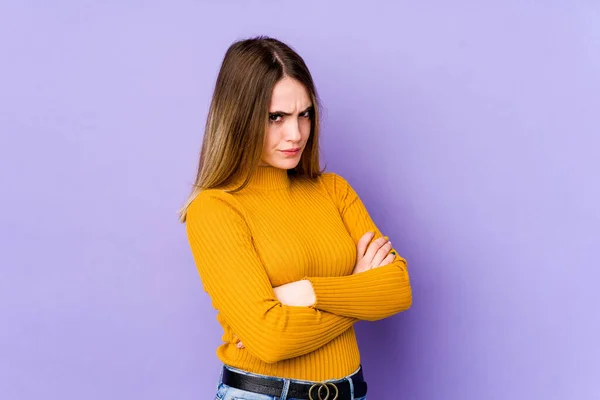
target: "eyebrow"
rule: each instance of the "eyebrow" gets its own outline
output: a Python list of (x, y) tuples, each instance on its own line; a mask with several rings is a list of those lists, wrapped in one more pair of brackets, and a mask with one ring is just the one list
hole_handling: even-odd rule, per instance
[[(291, 113), (280, 111), (272, 111), (274, 112), (269, 112), (270, 115), (278, 115), (289, 116), (293, 114)], [(302, 111), (301, 110), (300, 114), (304, 113), (308, 111), (312, 111), (313, 109), (313, 104)]]

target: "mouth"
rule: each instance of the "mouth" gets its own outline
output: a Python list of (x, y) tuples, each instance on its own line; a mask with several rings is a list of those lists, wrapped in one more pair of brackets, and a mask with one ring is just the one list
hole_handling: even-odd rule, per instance
[(295, 149), (280, 150), (284, 155), (293, 156), (298, 154), (301, 149), (299, 148), (293, 148)]

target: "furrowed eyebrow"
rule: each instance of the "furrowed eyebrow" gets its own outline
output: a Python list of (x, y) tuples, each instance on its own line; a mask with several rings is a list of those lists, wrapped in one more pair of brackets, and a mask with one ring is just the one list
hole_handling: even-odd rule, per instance
[[(291, 113), (285, 112), (281, 111), (274, 111), (268, 113), (272, 115), (276, 115), (289, 116), (293, 114)], [(312, 111), (313, 110), (313, 106), (311, 105), (304, 110), (299, 113), (302, 114), (308, 111)]]

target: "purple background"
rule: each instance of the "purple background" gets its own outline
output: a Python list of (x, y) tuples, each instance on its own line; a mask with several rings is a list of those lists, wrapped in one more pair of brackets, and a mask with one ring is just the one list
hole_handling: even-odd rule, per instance
[(379, 225), (411, 263), (415, 304), (410, 311), (385, 321), (359, 324), (359, 337), (372, 400), (600, 399), (600, 323), (597, 250), (600, 246), (600, 6), (597, 1), (423, 1), (419, 2), (277, 1), (2, 1), (0, 8), (0, 397), (4, 400), (211, 399), (220, 365), (214, 354), (221, 333), (194, 266), (183, 227), (176, 222), (176, 211), (185, 199), (194, 176), (205, 116), (221, 58), (232, 40), (263, 33), (291, 43), (309, 63), (325, 105), (323, 147), (328, 169), (342, 174), (354, 185)]

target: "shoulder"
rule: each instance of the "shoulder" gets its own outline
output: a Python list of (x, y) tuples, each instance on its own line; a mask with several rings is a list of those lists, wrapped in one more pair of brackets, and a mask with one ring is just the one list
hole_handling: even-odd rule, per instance
[(189, 206), (187, 210), (186, 221), (186, 230), (189, 240), (194, 243), (212, 243), (220, 237), (226, 236), (230, 238), (240, 237), (245, 239), (251, 236), (250, 230), (244, 213), (237, 200), (233, 194), (217, 189), (205, 189), (199, 193)]
[(343, 177), (337, 173), (333, 172), (323, 172), (320, 177), (322, 183), (329, 188), (336, 189), (343, 188), (349, 185), (348, 181)]
[(348, 181), (345, 178), (338, 174), (333, 172), (325, 172), (321, 174), (320, 179), (321, 183), (330, 194), (337, 198), (346, 196), (353, 191), (352, 187)]
[(186, 220), (190, 222), (206, 220), (217, 220), (223, 218), (231, 219), (232, 218), (243, 218), (244, 215), (242, 207), (233, 195), (223, 190), (217, 189), (206, 189), (201, 191), (188, 207)]

